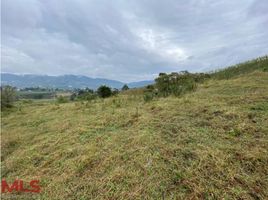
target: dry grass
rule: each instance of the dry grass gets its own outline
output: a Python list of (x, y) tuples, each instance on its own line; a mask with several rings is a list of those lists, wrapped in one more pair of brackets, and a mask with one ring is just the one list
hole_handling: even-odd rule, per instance
[(107, 99), (86, 103), (77, 102), (58, 105), (52, 102), (40, 102), (19, 104), (16, 111), (2, 116), (2, 177), (11, 180), (18, 178), (25, 180), (40, 179), (42, 184), (42, 193), (35, 198), (42, 199), (240, 199), (268, 199), (268, 72), (256, 71), (252, 73), (228, 80), (210, 80), (199, 86), (196, 92), (188, 94), (180, 98), (171, 97), (157, 99), (145, 104), (141, 95), (131, 93)]

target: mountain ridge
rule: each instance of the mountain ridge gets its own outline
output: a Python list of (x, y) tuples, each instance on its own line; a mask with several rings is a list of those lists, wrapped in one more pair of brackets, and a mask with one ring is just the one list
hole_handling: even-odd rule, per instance
[(46, 75), (28, 74), (1, 73), (1, 85), (9, 85), (20, 88), (30, 87), (59, 88), (66, 89), (83, 88), (87, 87), (91, 89), (97, 89), (101, 85), (106, 85), (110, 87), (120, 89), (126, 83), (130, 88), (141, 87), (154, 83), (154, 81), (152, 80), (139, 81), (135, 82), (125, 83), (120, 81), (102, 78), (92, 78), (87, 76), (81, 75), (75, 75), (69, 74), (57, 76)]

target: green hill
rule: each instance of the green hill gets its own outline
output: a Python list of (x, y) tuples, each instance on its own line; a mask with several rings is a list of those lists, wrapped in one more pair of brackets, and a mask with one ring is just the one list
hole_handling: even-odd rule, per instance
[(180, 97), (157, 98), (149, 102), (144, 102), (142, 94), (129, 92), (115, 97), (89, 102), (78, 102), (59, 104), (52, 102), (38, 102), (28, 103), (18, 102), (12, 113), (2, 113), (2, 177), (11, 182), (17, 177), (27, 182), (33, 179), (41, 180), (41, 194), (34, 196), (38, 199), (240, 199), (268, 199), (268, 193), (268, 89), (267, 59), (263, 58), (226, 69), (212, 74), (212, 78), (198, 85), (195, 92), (188, 93)]

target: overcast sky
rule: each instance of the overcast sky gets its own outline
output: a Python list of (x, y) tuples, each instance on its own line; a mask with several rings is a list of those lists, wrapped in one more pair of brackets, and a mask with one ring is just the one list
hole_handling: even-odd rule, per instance
[(2, 72), (42, 74), (55, 75), (70, 74), (83, 75), (113, 79), (127, 82), (152, 79), (160, 72), (168, 72), (186, 70), (193, 72), (200, 71), (208, 71), (264, 55), (268, 53), (268, 0), (262, 0), (2, 0), (1, 12), (2, 22), (2, 41), (1, 45), (2, 61)]

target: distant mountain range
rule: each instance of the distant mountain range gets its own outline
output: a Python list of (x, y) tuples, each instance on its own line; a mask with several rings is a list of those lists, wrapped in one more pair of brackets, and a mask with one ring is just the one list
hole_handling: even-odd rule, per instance
[(55, 88), (70, 89), (79, 88), (83, 88), (87, 87), (91, 89), (97, 89), (101, 85), (106, 85), (112, 88), (120, 89), (125, 84), (127, 84), (130, 88), (141, 87), (154, 83), (154, 81), (144, 81), (128, 83), (125, 83), (119, 81), (99, 78), (91, 78), (86, 76), (70, 75), (55, 76), (41, 75), (35, 75), (29, 74), (23, 75), (19, 75), (7, 73), (1, 73), (1, 85), (10, 85), (19, 88), (32, 87)]

